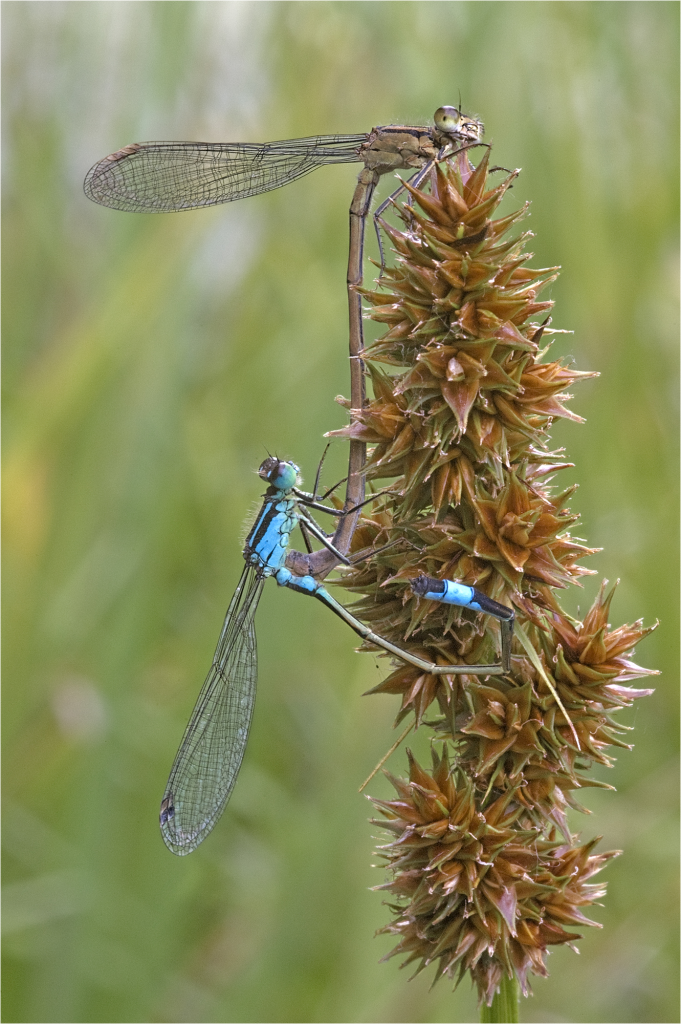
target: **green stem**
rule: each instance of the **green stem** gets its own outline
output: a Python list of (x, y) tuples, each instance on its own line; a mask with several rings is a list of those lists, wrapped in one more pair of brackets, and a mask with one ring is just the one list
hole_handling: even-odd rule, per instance
[(517, 979), (504, 976), (501, 981), (499, 990), (495, 995), (491, 1007), (482, 1005), (480, 1018), (481, 1024), (518, 1024), (519, 1018), (519, 991)]

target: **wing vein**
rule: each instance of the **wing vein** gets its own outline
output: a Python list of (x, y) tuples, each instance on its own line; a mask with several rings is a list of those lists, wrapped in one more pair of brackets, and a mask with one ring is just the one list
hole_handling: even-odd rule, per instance
[(358, 162), (360, 148), (367, 135), (336, 135), (287, 140), (265, 144), (226, 143), (154, 142), (133, 144), (101, 160), (91, 168), (85, 179), (84, 190), (88, 198), (105, 206), (130, 212), (158, 213), (183, 210), (225, 203), (261, 193), (284, 185), (325, 164)]

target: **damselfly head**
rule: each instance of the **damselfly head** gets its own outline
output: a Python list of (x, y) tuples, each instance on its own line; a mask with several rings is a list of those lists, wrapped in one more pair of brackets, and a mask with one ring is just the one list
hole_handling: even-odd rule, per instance
[(470, 141), (480, 141), (484, 132), (484, 126), (482, 122), (476, 119), (464, 116), (455, 106), (442, 106), (434, 113), (434, 122), (437, 129), (446, 134)]
[(274, 457), (270, 457), (261, 464), (258, 472), (260, 477), (265, 480), (274, 488), (284, 491), (289, 490), (297, 484), (300, 471), (298, 466), (294, 463), (290, 461), (282, 461)]

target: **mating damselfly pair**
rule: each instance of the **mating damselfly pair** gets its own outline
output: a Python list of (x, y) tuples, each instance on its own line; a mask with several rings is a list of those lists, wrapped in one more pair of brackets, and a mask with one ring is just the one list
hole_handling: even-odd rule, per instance
[[(161, 806), (161, 827), (166, 844), (175, 854), (188, 854), (209, 834), (231, 795), (244, 753), (254, 705), (257, 668), (254, 616), (265, 579), (273, 576), (279, 585), (319, 599), (365, 640), (427, 673), (493, 675), (509, 672), (514, 612), (471, 587), (422, 575), (411, 581), (412, 592), (420, 598), (454, 604), (496, 617), (501, 622), (501, 663), (495, 665), (437, 664), (418, 657), (380, 637), (332, 597), (320, 581), (336, 564), (352, 564), (346, 556), (364, 497), (365, 443), (351, 440), (347, 493), (343, 511), (323, 505), (317, 498), (317, 485), (312, 495), (300, 489), (296, 464), (269, 457), (260, 468), (260, 476), (270, 484), (244, 549), (246, 565), (229, 607), (212, 664), (178, 750)], [(166, 212), (207, 206), (255, 195), (283, 185), (326, 163), (364, 162), (350, 208), (350, 252), (348, 268), (352, 408), (365, 405), (361, 297), (364, 231), (373, 193), (381, 175), (398, 169), (415, 169), (410, 183), (418, 185), (435, 163), (480, 142), (482, 123), (463, 117), (455, 107), (442, 107), (435, 113), (435, 127), (385, 126), (363, 135), (323, 136), (264, 144), (155, 142), (130, 145), (97, 163), (86, 176), (85, 192), (93, 200), (118, 209), (137, 212)], [(323, 548), (304, 555), (288, 550), (291, 533), (297, 525), (320, 541)], [(312, 519), (312, 509), (332, 513), (339, 519), (337, 529), (328, 536)], [(376, 210), (377, 235), (381, 214), (404, 185)]]

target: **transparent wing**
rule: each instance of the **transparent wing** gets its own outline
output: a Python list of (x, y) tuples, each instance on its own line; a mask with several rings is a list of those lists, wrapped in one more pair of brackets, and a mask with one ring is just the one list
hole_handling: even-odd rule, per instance
[(151, 213), (176, 211), (218, 204), (251, 196), (282, 186), (325, 164), (359, 162), (359, 148), (368, 136), (364, 134), (321, 136), (263, 144), (229, 143), (159, 142), (135, 143), (103, 159), (92, 167), (85, 178), (84, 192), (92, 201), (123, 211)]
[(222, 813), (234, 787), (244, 754), (254, 707), (257, 676), (257, 651), (254, 618), (264, 581), (253, 566), (246, 566), (229, 606), (210, 670), (201, 690), (173, 764), (161, 806), (160, 822), (163, 839), (170, 850), (177, 855), (189, 854), (206, 838)]

